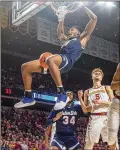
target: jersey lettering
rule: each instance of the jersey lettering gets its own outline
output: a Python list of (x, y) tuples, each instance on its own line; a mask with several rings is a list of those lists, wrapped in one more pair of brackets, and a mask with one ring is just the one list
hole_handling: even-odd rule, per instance
[(64, 116), (63, 119), (64, 119), (63, 124), (67, 125), (70, 124), (74, 125), (75, 123), (75, 116), (70, 117), (68, 116)]
[(100, 100), (100, 94), (95, 94), (95, 100)]
[(72, 116), (71, 120), (70, 118), (70, 124), (74, 125), (75, 123), (75, 116)]
[(63, 124), (68, 125), (69, 121), (69, 117), (68, 116), (64, 116), (63, 119), (64, 119)]

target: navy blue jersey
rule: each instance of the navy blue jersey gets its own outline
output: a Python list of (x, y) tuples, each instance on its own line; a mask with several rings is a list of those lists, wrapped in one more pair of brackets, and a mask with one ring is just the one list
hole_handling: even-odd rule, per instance
[(83, 114), (81, 107), (79, 104), (75, 104), (73, 103), (70, 107), (66, 106), (64, 109), (57, 111), (53, 110), (50, 114), (47, 121), (47, 125), (51, 125), (53, 123), (52, 121), (54, 117), (55, 119), (56, 114), (60, 112), (64, 112), (63, 113), (62, 117), (58, 120), (56, 122), (56, 134), (63, 135), (74, 135), (74, 134), (76, 131), (76, 124), (79, 116), (82, 116)]
[(77, 37), (69, 40), (61, 47), (60, 52), (60, 54), (64, 54), (70, 59), (72, 64), (74, 64), (80, 57), (83, 51), (83, 49), (80, 42), (80, 37), (79, 36)]

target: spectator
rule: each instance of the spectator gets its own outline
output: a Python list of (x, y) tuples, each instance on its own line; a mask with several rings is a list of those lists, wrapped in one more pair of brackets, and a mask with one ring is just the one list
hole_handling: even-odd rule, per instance
[[(1, 150), (34, 150), (45, 150), (44, 138), (44, 134), (46, 125), (45, 126), (46, 119), (48, 115), (48, 112), (43, 111), (29, 110), (23, 109), (17, 110), (13, 108), (3, 107), (2, 106), (2, 111), (1, 132), (2, 137), (1, 140)], [(81, 145), (84, 149), (86, 131), (87, 121), (88, 123), (88, 118), (84, 117), (80, 118), (79, 118), (77, 126), (78, 136), (78, 140), (81, 144)], [(94, 150), (96, 150), (103, 149), (101, 150), (107, 149), (107, 145), (105, 143), (104, 146), (101, 140), (100, 143), (95, 145)], [(82, 121), (82, 125), (81, 123)]]

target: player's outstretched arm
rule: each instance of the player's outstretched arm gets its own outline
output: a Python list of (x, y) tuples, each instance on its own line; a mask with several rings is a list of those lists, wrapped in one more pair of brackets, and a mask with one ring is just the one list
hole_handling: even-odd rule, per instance
[(120, 88), (120, 62), (117, 67), (116, 71), (113, 77), (113, 79), (111, 85), (112, 90), (119, 90)]
[(60, 41), (66, 41), (67, 39), (67, 37), (64, 33), (64, 20), (60, 21), (59, 20), (57, 31), (57, 36)]
[(88, 16), (90, 20), (86, 26), (85, 29), (81, 35), (81, 38), (88, 36), (90, 36), (94, 30), (97, 22), (97, 17), (91, 10), (84, 6), (83, 7)]
[(59, 21), (57, 29), (57, 36), (60, 41), (66, 41), (67, 39), (67, 37), (64, 33), (64, 19), (67, 13), (67, 11), (63, 11), (62, 9), (60, 10), (55, 10), (55, 9), (51, 3), (51, 7), (54, 12), (58, 18), (58, 23)]
[(86, 26), (84, 31), (82, 32), (80, 36), (82, 47), (85, 48), (87, 44), (88, 40), (89, 40), (91, 35), (94, 30), (97, 23), (97, 17), (91, 10), (84, 6), (83, 7), (83, 8), (88, 15), (88, 16), (90, 19), (90, 20)]

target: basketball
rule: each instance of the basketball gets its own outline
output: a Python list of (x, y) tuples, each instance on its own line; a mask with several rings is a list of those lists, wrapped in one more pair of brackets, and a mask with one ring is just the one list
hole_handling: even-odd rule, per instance
[(40, 59), (39, 57), (40, 65), (44, 68), (48, 68), (47, 64), (45, 63), (47, 62), (45, 62), (48, 57), (53, 55), (53, 54), (49, 52), (44, 52), (46, 53), (41, 54)]

